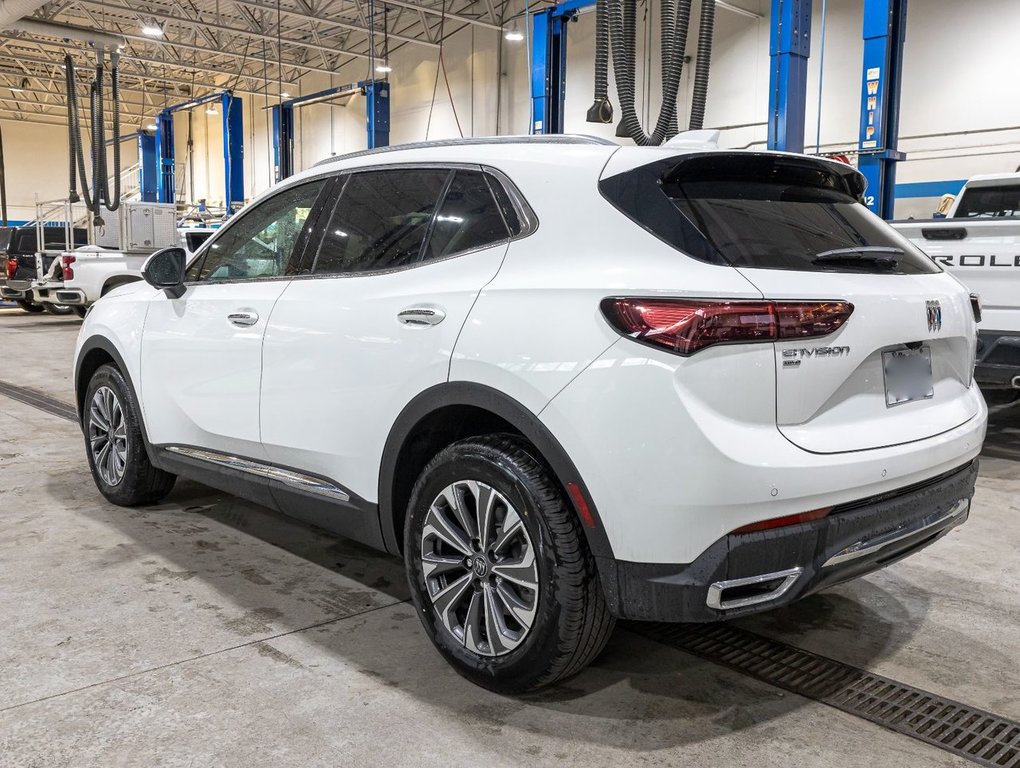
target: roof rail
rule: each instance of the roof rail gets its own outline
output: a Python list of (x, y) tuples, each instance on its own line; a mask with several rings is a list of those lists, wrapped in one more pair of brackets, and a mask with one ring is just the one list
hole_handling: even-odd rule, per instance
[(547, 134), (534, 136), (524, 135), (475, 137), (426, 141), (401, 144), (358, 151), (330, 157), (316, 163), (314, 167), (317, 167), (340, 161), (390, 152), (435, 147), (474, 146), (494, 144), (532, 144), (585, 145), (599, 145), (618, 146), (615, 142), (599, 137), (576, 134)]

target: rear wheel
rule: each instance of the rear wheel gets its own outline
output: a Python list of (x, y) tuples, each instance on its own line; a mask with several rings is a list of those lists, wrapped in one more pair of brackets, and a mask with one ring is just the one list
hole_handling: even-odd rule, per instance
[(91, 472), (98, 489), (112, 503), (123, 506), (131, 506), (159, 501), (169, 493), (175, 482), (176, 476), (154, 467), (149, 460), (141, 433), (139, 410), (132, 391), (118, 368), (108, 364), (98, 368), (90, 381), (86, 394), (83, 419), (87, 454)]
[(44, 311), (44, 307), (26, 300), (18, 300), (17, 303), (20, 308), (29, 313), (39, 313)]
[(444, 449), (423, 471), (412, 492), (405, 534), (405, 558), (413, 599), (428, 634), (439, 651), (458, 672), (479, 685), (502, 693), (519, 693), (538, 689), (581, 671), (604, 647), (616, 622), (608, 611), (595, 566), (576, 516), (557, 483), (534, 447), (515, 435), (494, 435), (463, 440)]
[(78, 316), (83, 319), (86, 317), (87, 311), (87, 307), (76, 306), (72, 308)]
[(68, 315), (74, 312), (74, 308), (66, 305), (46, 303), (44, 306), (45, 311), (55, 315)]

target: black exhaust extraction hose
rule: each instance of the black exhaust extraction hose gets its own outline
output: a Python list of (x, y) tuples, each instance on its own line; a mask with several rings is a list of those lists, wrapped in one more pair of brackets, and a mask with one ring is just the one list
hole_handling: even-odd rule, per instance
[(68, 123), (69, 182), (69, 191), (68, 198), (70, 203), (77, 203), (80, 199), (77, 189), (77, 177), (76, 168), (77, 152), (75, 140), (76, 135), (80, 141), (80, 134), (77, 134), (77, 108), (73, 64), (73, 60), (69, 54), (65, 54), (65, 82)]
[(702, 0), (701, 8), (696, 61), (696, 68), (693, 89), (689, 127), (692, 131), (703, 129), (708, 87), (710, 65), (713, 41), (715, 10), (715, 0)]
[(639, 145), (657, 145), (677, 134), (676, 99), (682, 73), (692, 0), (679, 0), (673, 5), (674, 0), (661, 0), (662, 30), (662, 103), (656, 125), (651, 135), (645, 133), (636, 112), (635, 101), (635, 85), (636, 51), (635, 32), (636, 0), (611, 0), (609, 21), (614, 70), (621, 110), (621, 120), (616, 132), (618, 136), (630, 137)]
[(92, 140), (91, 145), (92, 177), (92, 209), (94, 226), (100, 227), (106, 225), (101, 216), (103, 195), (103, 158), (105, 154), (105, 148), (102, 135), (104, 127), (101, 123), (101, 89), (98, 84), (102, 81), (98, 78), (90, 84), (90, 112)]
[[(119, 208), (121, 200), (121, 165), (120, 142), (120, 116), (119, 93), (119, 56), (114, 52), (111, 56), (111, 95), (113, 103), (113, 166), (114, 188), (112, 197), (104, 195), (105, 206), (109, 212), (114, 212)], [(105, 164), (106, 156), (104, 147), (103, 155), (104, 161), (104, 191), (106, 191), (107, 179)]]
[(594, 84), (594, 102), (587, 112), (586, 121), (592, 123), (611, 123), (613, 119), (613, 107), (608, 98), (609, 28), (608, 4), (611, 0), (596, 0), (596, 30)]

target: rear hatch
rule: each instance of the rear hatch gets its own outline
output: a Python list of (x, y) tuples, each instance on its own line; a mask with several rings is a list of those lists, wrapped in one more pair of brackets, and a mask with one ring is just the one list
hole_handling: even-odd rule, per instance
[(869, 449), (921, 440), (952, 429), (976, 416), (980, 405), (969, 392), (973, 364), (975, 325), (967, 292), (914, 246), (858, 203), (864, 180), (849, 166), (805, 157), (764, 153), (729, 153), (692, 154), (633, 170), (660, 190), (637, 205), (633, 193), (603, 183), (603, 193), (635, 221), (694, 258), (736, 269), (760, 291), (765, 300), (806, 302), (849, 302), (854, 306), (850, 318), (835, 332), (823, 337), (785, 339), (775, 342), (776, 426), (792, 443), (812, 452), (831, 453)]

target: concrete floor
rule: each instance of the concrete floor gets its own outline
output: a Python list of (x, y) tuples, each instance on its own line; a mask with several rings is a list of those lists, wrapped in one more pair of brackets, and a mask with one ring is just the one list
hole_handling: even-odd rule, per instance
[[(410, 606), (400, 562), (195, 484), (182, 482), (161, 506), (129, 511), (105, 503), (90, 479), (77, 426), (0, 395), (0, 766), (395, 766), (644, 765), (765, 766), (942, 766), (970, 764), (933, 747), (656, 643), (621, 625), (603, 656), (584, 674), (539, 696), (510, 699), (468, 685), (430, 647)], [(992, 438), (969, 523), (925, 551), (888, 569), (739, 624), (745, 628), (1015, 719), (1020, 712), (1020, 405), (994, 413)], [(0, 310), (0, 379), (71, 401), (70, 362), (78, 321)]]

